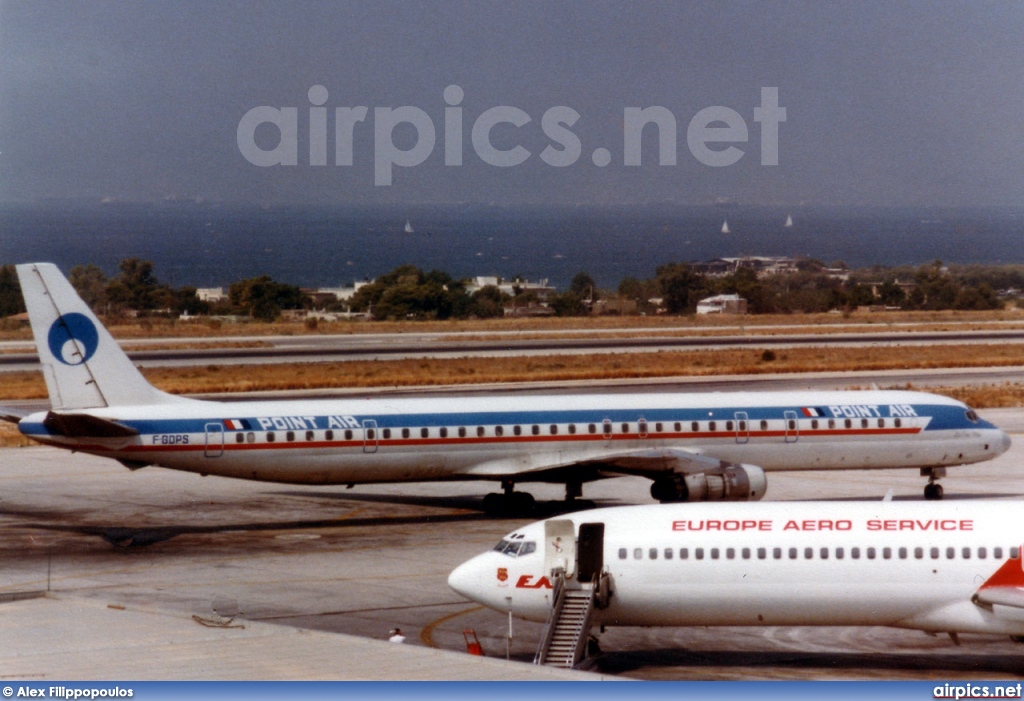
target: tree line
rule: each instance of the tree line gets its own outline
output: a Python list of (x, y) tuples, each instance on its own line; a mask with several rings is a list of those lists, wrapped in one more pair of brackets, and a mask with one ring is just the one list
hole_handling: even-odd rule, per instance
[[(442, 271), (425, 272), (413, 265), (402, 265), (359, 288), (350, 300), (328, 303), (325, 310), (362, 312), (374, 319), (451, 319), (500, 317), (507, 306), (527, 307), (542, 304), (557, 316), (586, 316), (599, 298), (634, 302), (639, 313), (693, 314), (699, 299), (719, 294), (738, 294), (747, 300), (749, 313), (822, 312), (873, 305), (920, 310), (977, 310), (1002, 308), (1004, 303), (994, 290), (1024, 289), (1024, 266), (943, 265), (941, 260), (915, 267), (859, 269), (836, 275), (847, 267), (840, 262), (828, 265), (813, 259), (800, 259), (793, 273), (759, 276), (754, 269), (741, 268), (728, 275), (711, 277), (686, 262), (660, 265), (650, 279), (625, 278), (614, 291), (599, 290), (589, 273), (579, 272), (565, 291), (540, 299), (536, 290), (526, 288), (521, 277), (512, 278), (511, 294), (491, 285), (470, 292), (468, 281), (456, 279)], [(315, 299), (296, 286), (278, 282), (265, 275), (231, 283), (226, 299), (217, 303), (200, 300), (194, 286), (174, 288), (157, 280), (153, 262), (131, 257), (120, 261), (118, 275), (108, 278), (96, 264), (78, 265), (69, 271), (70, 282), (90, 307), (102, 315), (240, 315), (263, 321), (278, 319), (284, 310), (312, 309)], [(25, 311), (13, 265), (0, 266), (0, 318)]]

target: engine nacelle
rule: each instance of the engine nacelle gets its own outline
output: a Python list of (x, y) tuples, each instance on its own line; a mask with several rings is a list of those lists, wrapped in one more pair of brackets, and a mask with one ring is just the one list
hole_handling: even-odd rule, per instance
[(735, 501), (759, 501), (767, 491), (767, 480), (764, 470), (758, 466), (750, 465), (724, 464), (716, 468), (707, 468), (697, 472), (677, 474), (655, 480), (651, 487), (651, 496), (662, 502)]

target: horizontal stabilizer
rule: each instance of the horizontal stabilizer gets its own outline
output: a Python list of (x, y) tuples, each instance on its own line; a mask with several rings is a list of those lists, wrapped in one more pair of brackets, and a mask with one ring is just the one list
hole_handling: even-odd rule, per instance
[(20, 422), (21, 419), (29, 414), (19, 412), (10, 408), (0, 407), (0, 420), (16, 424)]
[(68, 437), (89, 437), (104, 438), (127, 437), (139, 435), (138, 430), (114, 421), (86, 414), (65, 414), (57, 413), (50, 411), (42, 423), (51, 432)]

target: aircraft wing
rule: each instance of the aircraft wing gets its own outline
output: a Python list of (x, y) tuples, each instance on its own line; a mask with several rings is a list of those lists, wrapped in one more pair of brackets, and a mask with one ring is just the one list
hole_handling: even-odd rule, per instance
[(1024, 567), (1022, 567), (1022, 558), (1024, 552), (1019, 552), (1018, 557), (1009, 559), (987, 580), (981, 586), (972, 598), (972, 603), (991, 610), (997, 615), (1005, 615), (1018, 620), (1024, 612)]
[(620, 475), (638, 475), (652, 478), (669, 474), (685, 474), (720, 469), (730, 465), (723, 461), (693, 452), (675, 449), (628, 451), (577, 457), (570, 453), (560, 451), (526, 454), (480, 463), (467, 470), (466, 474), (486, 478), (513, 477), (572, 467), (588, 468), (601, 473), (605, 476)]

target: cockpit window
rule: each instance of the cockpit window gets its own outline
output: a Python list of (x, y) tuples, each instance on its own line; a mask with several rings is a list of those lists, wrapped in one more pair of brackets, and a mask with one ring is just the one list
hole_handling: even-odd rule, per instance
[(971, 422), (976, 424), (979, 420), (979, 415), (972, 409), (968, 409), (965, 413), (966, 418)]
[(533, 541), (522, 541), (514, 542), (503, 539), (492, 550), (513, 557), (525, 556), (536, 551), (536, 543)]

